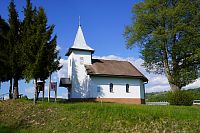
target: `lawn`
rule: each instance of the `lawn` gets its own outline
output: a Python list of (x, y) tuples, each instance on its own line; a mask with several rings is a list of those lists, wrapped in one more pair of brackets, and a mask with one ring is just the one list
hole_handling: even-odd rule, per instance
[(200, 132), (200, 107), (174, 106), (161, 106), (139, 105), (118, 104), (108, 103), (94, 103), (90, 102), (68, 103), (56, 103), (40, 102), (35, 105), (34, 106), (32, 101), (19, 100), (13, 101), (12, 100), (8, 101), (0, 102), (0, 133), (6, 132), (11, 133), (22, 132), (26, 133), (29, 132), (33, 133), (46, 132), (60, 133), (65, 132), (74, 132), (78, 133), (83, 132), (147, 132)]

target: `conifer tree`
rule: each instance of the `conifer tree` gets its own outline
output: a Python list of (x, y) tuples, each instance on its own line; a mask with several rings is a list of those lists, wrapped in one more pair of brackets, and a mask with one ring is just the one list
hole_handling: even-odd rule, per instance
[[(58, 52), (56, 49), (56, 36), (52, 37), (54, 27), (53, 25), (49, 26), (47, 24), (47, 18), (43, 8), (41, 6), (37, 11), (36, 8), (32, 9), (32, 5), (29, 0), (27, 0), (27, 5), (24, 11), (25, 15), (24, 24), (23, 28), (25, 28), (23, 31), (23, 42), (23, 53), (25, 68), (23, 72), (26, 80), (29, 81), (32, 79), (36, 80), (35, 81), (36, 86), (37, 85), (38, 78), (39, 79), (43, 81), (43, 82), (48, 78), (50, 74), (58, 69), (59, 69), (59, 61)], [(35, 90), (35, 97), (37, 97), (37, 92), (36, 87)]]
[[(9, 52), (8, 47), (9, 49), (8, 34), (9, 30), (9, 26), (7, 22), (5, 22), (5, 20), (1, 18), (1, 15), (0, 17), (0, 82), (4, 82), (9, 80), (10, 79), (9, 76), (9, 60), (8, 56), (7, 56)], [(11, 95), (8, 96), (11, 98)]]
[[(22, 79), (22, 68), (20, 60), (20, 55), (21, 55), (18, 49), (21, 42), (20, 33), (20, 22), (18, 18), (18, 14), (16, 10), (15, 3), (14, 5), (14, 0), (11, 0), (11, 1), (8, 8), (9, 10), (9, 20), (8, 20), (10, 28), (8, 36), (9, 44), (9, 54), (10, 68), (11, 68), (10, 71), (12, 75), (11, 79), (10, 80), (10, 86), (13, 86), (12, 85), (12, 79), (14, 79), (13, 92), (13, 98), (16, 99), (17, 99), (19, 95), (18, 85), (18, 81), (21, 77)], [(10, 87), (9, 93), (10, 92), (12, 87)]]

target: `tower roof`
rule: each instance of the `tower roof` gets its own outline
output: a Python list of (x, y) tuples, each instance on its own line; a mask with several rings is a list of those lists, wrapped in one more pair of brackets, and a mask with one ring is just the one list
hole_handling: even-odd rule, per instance
[(79, 24), (78, 30), (76, 34), (76, 35), (73, 46), (70, 48), (75, 48), (89, 50), (93, 50), (93, 49), (89, 47), (86, 43), (82, 30), (80, 25)]
[(78, 31), (77, 31), (75, 39), (73, 44), (71, 48), (69, 48), (67, 54), (66, 52), (67, 57), (72, 51), (73, 50), (78, 50), (87, 51), (91, 51), (93, 54), (94, 50), (95, 49), (93, 49), (87, 45), (87, 44), (84, 37), (81, 27), (80, 23), (79, 21)]

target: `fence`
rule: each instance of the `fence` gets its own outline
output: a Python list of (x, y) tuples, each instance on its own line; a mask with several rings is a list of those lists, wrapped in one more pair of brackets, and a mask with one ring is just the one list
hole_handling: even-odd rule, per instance
[(165, 101), (160, 101), (162, 102), (146, 102), (147, 105), (169, 105), (169, 103)]
[(9, 97), (9, 93), (4, 93), (6, 94), (1, 94), (0, 96), (0, 100), (7, 100)]

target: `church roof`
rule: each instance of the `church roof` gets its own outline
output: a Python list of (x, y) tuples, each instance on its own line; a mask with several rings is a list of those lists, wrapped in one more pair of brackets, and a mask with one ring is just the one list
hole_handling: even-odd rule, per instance
[(60, 82), (59, 87), (70, 87), (71, 86), (71, 82), (69, 78), (60, 78)]
[(143, 81), (148, 82), (148, 79), (133, 65), (130, 62), (126, 61), (108, 60), (96, 59), (92, 59), (92, 65), (85, 65), (86, 70), (88, 75), (101, 76), (105, 76), (122, 77), (129, 77), (142, 79)]
[(78, 50), (87, 51), (91, 51), (93, 54), (94, 50), (95, 49), (93, 49), (87, 45), (87, 44), (84, 37), (81, 27), (81, 25), (79, 25), (78, 30), (76, 34), (76, 36), (73, 44), (71, 48), (69, 48), (67, 54), (66, 52), (67, 57), (72, 51), (73, 50)]

